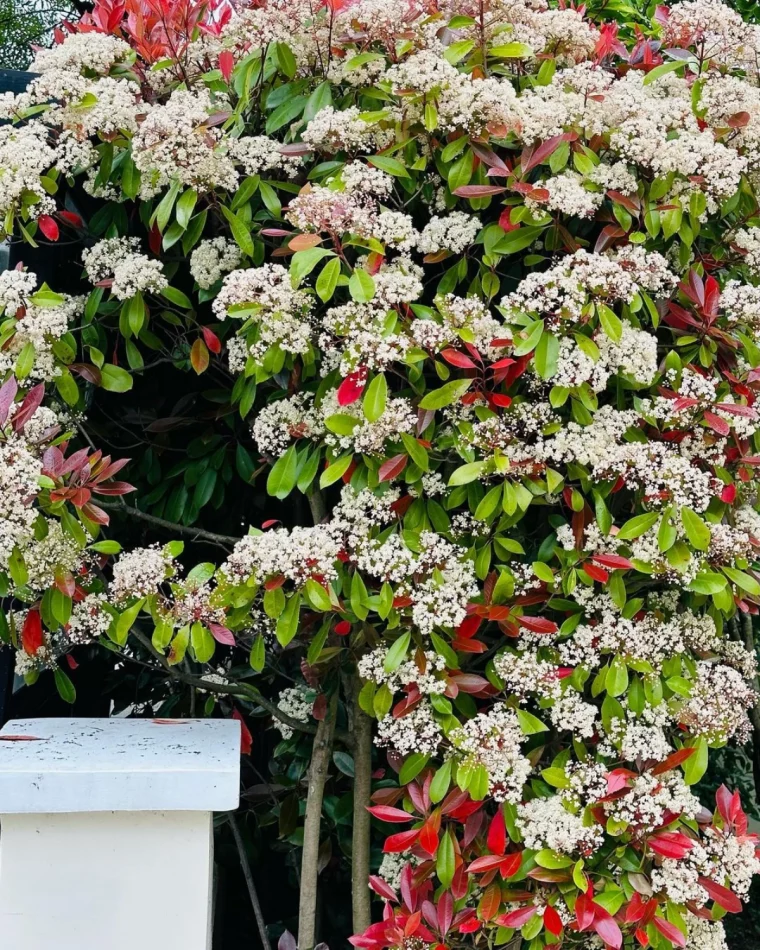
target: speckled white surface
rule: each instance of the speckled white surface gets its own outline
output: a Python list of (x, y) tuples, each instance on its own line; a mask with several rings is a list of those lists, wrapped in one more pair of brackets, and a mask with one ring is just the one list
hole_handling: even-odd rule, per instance
[[(64, 813), (110, 811), (219, 811), (237, 808), (239, 796), (240, 726), (236, 720), (161, 720), (115, 719), (48, 719), (11, 721), (0, 732), (0, 814)], [(18, 736), (30, 737), (25, 740), (11, 738)]]

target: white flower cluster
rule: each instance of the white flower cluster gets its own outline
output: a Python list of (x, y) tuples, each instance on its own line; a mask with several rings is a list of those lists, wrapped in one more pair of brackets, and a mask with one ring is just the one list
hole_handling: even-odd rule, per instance
[(109, 588), (110, 595), (116, 603), (123, 603), (132, 598), (147, 597), (158, 592), (159, 588), (177, 572), (173, 556), (156, 544), (149, 547), (137, 548), (120, 555), (114, 563), (112, 579)]
[(441, 694), (445, 689), (445, 680), (435, 675), (445, 670), (446, 664), (445, 659), (433, 651), (418, 651), (412, 659), (405, 660), (402, 664), (390, 673), (385, 672), (385, 663), (388, 650), (383, 647), (379, 647), (362, 656), (357, 665), (358, 672), (363, 679), (379, 685), (386, 684), (393, 694), (404, 688), (414, 685), (421, 694)]
[(105, 593), (91, 593), (86, 595), (84, 599), (73, 605), (72, 613), (66, 629), (66, 636), (71, 643), (79, 645), (91, 642), (106, 634), (112, 621), (112, 615), (104, 608), (108, 598)]
[(656, 252), (649, 252), (638, 246), (630, 245), (610, 253), (593, 254), (581, 249), (544, 272), (534, 272), (525, 277), (514, 292), (502, 299), (501, 305), (508, 317), (510, 313), (530, 312), (578, 321), (590, 299), (600, 297), (609, 302), (620, 301), (630, 304), (640, 289), (661, 297), (678, 282), (663, 257)]
[(218, 128), (208, 124), (208, 119), (217, 109), (209, 92), (196, 87), (196, 91), (175, 89), (166, 103), (151, 106), (133, 140), (132, 153), (135, 164), (141, 175), (140, 197), (148, 199), (157, 194), (173, 180), (202, 192), (216, 188), (232, 191), (236, 189), (239, 179), (232, 157), (226, 154), (221, 144), (222, 134)]
[(193, 250), (190, 257), (190, 273), (202, 289), (208, 289), (218, 282), (223, 275), (237, 268), (241, 262), (242, 256), (239, 248), (236, 243), (224, 237), (219, 236), (201, 241)]
[(237, 542), (233, 551), (221, 567), (221, 573), (233, 584), (260, 583), (269, 577), (282, 575), (297, 586), (301, 586), (310, 578), (317, 578), (326, 583), (336, 577), (335, 563), (342, 546), (331, 526), (318, 525), (313, 527), (278, 528), (264, 533), (247, 535)]
[(538, 850), (547, 848), (563, 854), (589, 856), (600, 847), (604, 839), (603, 831), (593, 820), (588, 822), (583, 814), (576, 814), (567, 808), (560, 795), (554, 795), (548, 798), (537, 798), (527, 803), (518, 805), (516, 822), (526, 847)]
[(375, 541), (366, 545), (357, 559), (359, 569), (375, 577), (396, 584), (397, 596), (409, 596), (413, 601), (411, 611), (412, 621), (422, 634), (430, 634), (437, 627), (455, 628), (465, 619), (467, 603), (478, 593), (473, 563), (466, 556), (466, 552), (433, 532), (425, 531), (420, 534), (418, 552), (412, 552), (396, 534), (381, 542)]
[(82, 259), (88, 277), (93, 284), (99, 284), (104, 281), (111, 281), (110, 286), (112, 295), (120, 300), (127, 300), (139, 293), (160, 293), (169, 283), (163, 273), (163, 265), (159, 260), (150, 258), (138, 252), (139, 239), (134, 238), (116, 237), (103, 239), (82, 253)]
[[(277, 706), (279, 710), (293, 719), (303, 723), (309, 723), (314, 703), (314, 698), (302, 684), (295, 687), (287, 688), (280, 693), (277, 702)], [(292, 727), (275, 716), (273, 720), (273, 725), (280, 733), (283, 739), (288, 739), (292, 737), (294, 732)]]
[(449, 733), (449, 738), (455, 750), (459, 770), (472, 770), (482, 766), (487, 772), (489, 793), (498, 801), (519, 802), (522, 798), (524, 785), (533, 769), (530, 762), (521, 751), (521, 742), (524, 738), (515, 711), (502, 704), (496, 704), (488, 713), (480, 713)]
[(224, 278), (222, 288), (213, 303), (213, 310), (218, 320), (224, 320), (229, 316), (237, 318), (252, 318), (256, 326), (257, 338), (251, 347), (247, 347), (249, 354), (260, 360), (269, 347), (276, 344), (288, 353), (305, 353), (309, 348), (312, 332), (311, 314), (312, 304), (311, 298), (305, 292), (293, 289), (289, 272), (280, 264), (266, 264), (261, 267), (233, 271)]

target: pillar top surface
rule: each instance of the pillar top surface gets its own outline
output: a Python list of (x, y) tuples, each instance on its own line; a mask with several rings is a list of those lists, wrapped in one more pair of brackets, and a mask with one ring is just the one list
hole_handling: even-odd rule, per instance
[(219, 811), (237, 808), (239, 795), (240, 725), (236, 720), (165, 720), (112, 718), (108, 719), (42, 719), (10, 721), (0, 732), (0, 814), (67, 813), (105, 811)]

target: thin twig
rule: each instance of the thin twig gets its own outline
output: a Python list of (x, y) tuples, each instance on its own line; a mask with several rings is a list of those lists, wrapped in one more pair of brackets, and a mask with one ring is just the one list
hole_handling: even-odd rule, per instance
[[(262, 695), (256, 688), (245, 683), (218, 683), (187, 673), (169, 664), (165, 656), (154, 647), (149, 637), (133, 626), (130, 631), (136, 638), (158, 661), (163, 672), (167, 673), (175, 680), (208, 692), (242, 698), (261, 706), (275, 718), (297, 731), (312, 735), (317, 735), (317, 727), (300, 721), (283, 712), (277, 705)], [(350, 746), (352, 740), (349, 734), (338, 730), (335, 735), (346, 745)]]
[(270, 950), (270, 943), (262, 910), (255, 885), (250, 865), (235, 814), (230, 811), (229, 822), (238, 852), (239, 858), (257, 925), (263, 949)]
[(109, 510), (119, 511), (143, 521), (192, 538), (196, 540), (204, 540), (220, 545), (226, 549), (238, 542), (240, 537), (224, 535), (189, 526), (184, 526), (145, 512), (124, 502), (107, 502), (97, 499), (96, 504), (100, 507)]

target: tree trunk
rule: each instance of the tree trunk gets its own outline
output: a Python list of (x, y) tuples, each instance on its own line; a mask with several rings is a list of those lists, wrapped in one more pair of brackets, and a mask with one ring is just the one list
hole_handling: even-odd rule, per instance
[(353, 740), (354, 779), (352, 858), (352, 889), (353, 933), (358, 934), (366, 930), (371, 922), (371, 892), (368, 885), (370, 873), (370, 856), (371, 816), (367, 809), (370, 804), (372, 761), (372, 721), (359, 706), (358, 698), (362, 683), (355, 673), (348, 681), (350, 692), (351, 731)]
[[(753, 727), (752, 752), (753, 774), (755, 789), (755, 800), (760, 805), (760, 694), (758, 700), (749, 712), (749, 716)], [(742, 618), (742, 633), (745, 646), (752, 654), (756, 655), (752, 616), (746, 613)], [(760, 689), (760, 678), (756, 678), (755, 687)]]
[(319, 722), (313, 746), (312, 756), (308, 774), (308, 784), (301, 868), (298, 939), (299, 950), (312, 950), (316, 942), (316, 918), (322, 807), (325, 785), (328, 777), (332, 751), (338, 697), (337, 692), (331, 698), (325, 718)]

